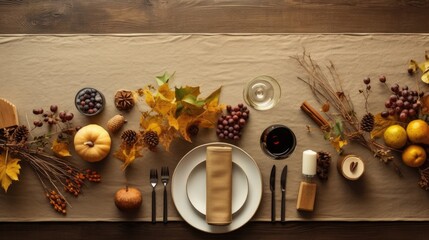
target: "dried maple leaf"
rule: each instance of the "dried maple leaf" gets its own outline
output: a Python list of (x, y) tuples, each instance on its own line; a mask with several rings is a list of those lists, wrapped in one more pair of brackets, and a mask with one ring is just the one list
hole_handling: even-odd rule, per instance
[(141, 143), (138, 142), (131, 146), (129, 146), (125, 143), (122, 143), (119, 148), (114, 154), (115, 157), (124, 162), (122, 166), (121, 167), (122, 170), (125, 170), (129, 165), (133, 163), (136, 158), (144, 156), (141, 154), (143, 147)]
[(6, 152), (3, 152), (0, 156), (0, 179), (1, 185), (6, 193), (9, 187), (12, 183), (12, 181), (19, 181), (18, 177), (21, 168), (19, 162), (21, 160), (12, 158), (9, 155), (7, 158)]
[(178, 137), (177, 130), (170, 128), (162, 133), (159, 137), (160, 144), (162, 144), (165, 150), (168, 152), (169, 150), (170, 145), (173, 140), (177, 137)]
[(387, 118), (383, 118), (381, 115), (381, 113), (379, 113), (374, 116), (374, 129), (370, 132), (371, 139), (377, 138), (382, 136), (387, 128), (392, 125), (397, 124), (397, 121), (395, 117), (393, 116), (388, 116)]
[(58, 139), (55, 139), (52, 144), (51, 150), (55, 153), (54, 154), (58, 156), (59, 157), (66, 157), (71, 156), (71, 155), (68, 149), (68, 145), (66, 142), (58, 141)]

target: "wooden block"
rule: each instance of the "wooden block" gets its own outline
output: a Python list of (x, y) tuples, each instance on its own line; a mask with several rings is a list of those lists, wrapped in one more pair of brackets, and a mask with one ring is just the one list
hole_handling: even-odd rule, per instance
[(314, 183), (301, 182), (298, 195), (297, 206), (297, 210), (304, 211), (312, 211), (314, 210), (314, 206), (316, 194), (316, 189), (317, 185)]
[(0, 128), (4, 128), (18, 125), (19, 124), (17, 111), (15, 105), (14, 105), (5, 99), (1, 98), (0, 99)]

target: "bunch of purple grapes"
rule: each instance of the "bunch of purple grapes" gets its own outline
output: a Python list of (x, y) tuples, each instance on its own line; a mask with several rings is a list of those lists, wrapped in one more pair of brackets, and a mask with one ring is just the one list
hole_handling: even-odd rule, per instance
[(232, 105), (227, 105), (227, 115), (224, 114), (218, 119), (217, 134), (220, 139), (228, 139), (239, 140), (241, 136), (241, 132), (243, 128), (247, 123), (249, 116), (249, 109), (241, 103), (234, 107), (230, 106)]
[(386, 118), (390, 115), (391, 116), (399, 116), (399, 120), (405, 121), (409, 118), (412, 118), (416, 116), (421, 106), (419, 99), (420, 94), (416, 91), (411, 91), (406, 85), (401, 88), (398, 84), (394, 84), (391, 88), (392, 93), (393, 93), (385, 103), (386, 110), (381, 113), (382, 117)]

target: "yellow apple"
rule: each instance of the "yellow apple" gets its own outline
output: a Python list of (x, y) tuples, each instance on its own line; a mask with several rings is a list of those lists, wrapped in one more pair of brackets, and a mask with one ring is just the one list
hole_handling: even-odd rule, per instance
[(409, 139), (412, 143), (414, 143), (429, 144), (429, 126), (425, 121), (420, 119), (417, 119), (412, 121), (407, 125), (406, 131)]
[(399, 149), (405, 146), (407, 142), (407, 134), (405, 130), (402, 126), (398, 125), (392, 125), (387, 128), (384, 133), (383, 138), (384, 136), (384, 141), (387, 146), (397, 149)]
[(426, 160), (427, 156), (426, 152), (424, 148), (418, 145), (410, 145), (403, 151), (402, 155), (402, 159), (404, 163), (408, 166), (413, 167), (418, 167), (424, 164)]

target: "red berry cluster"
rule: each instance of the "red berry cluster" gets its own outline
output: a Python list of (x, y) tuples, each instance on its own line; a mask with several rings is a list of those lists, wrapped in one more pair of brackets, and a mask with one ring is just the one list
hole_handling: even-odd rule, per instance
[(241, 136), (241, 132), (243, 128), (247, 123), (249, 116), (249, 109), (241, 103), (234, 107), (230, 106), (232, 105), (227, 105), (227, 115), (223, 114), (218, 120), (218, 124), (216, 132), (218, 137), (222, 139), (228, 139), (239, 140)]
[(72, 120), (74, 116), (73, 113), (64, 111), (60, 112), (57, 114), (58, 110), (58, 106), (56, 105), (51, 105), (50, 107), (50, 111), (44, 113), (44, 112), (43, 108), (35, 109), (33, 109), (33, 114), (38, 115), (42, 115), (43, 119), (41, 120), (35, 120), (33, 123), (35, 127), (42, 127), (44, 122), (48, 123), (49, 125), (53, 125), (59, 123), (57, 122), (62, 122), (64, 123)]

